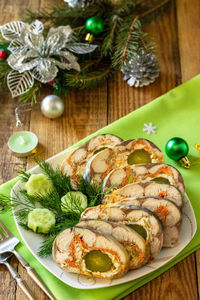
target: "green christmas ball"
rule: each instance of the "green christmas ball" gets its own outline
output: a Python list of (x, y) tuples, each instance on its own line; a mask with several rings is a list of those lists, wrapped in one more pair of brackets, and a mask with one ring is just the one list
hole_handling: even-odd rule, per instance
[(188, 154), (189, 148), (188, 144), (187, 143), (184, 139), (177, 137), (175, 137), (171, 139), (166, 143), (166, 148), (165, 148), (167, 156), (173, 160), (177, 161), (184, 157)]
[(95, 16), (90, 18), (86, 21), (85, 26), (86, 31), (90, 33), (95, 35), (99, 34), (103, 31), (104, 25), (104, 23), (102, 19), (98, 17)]

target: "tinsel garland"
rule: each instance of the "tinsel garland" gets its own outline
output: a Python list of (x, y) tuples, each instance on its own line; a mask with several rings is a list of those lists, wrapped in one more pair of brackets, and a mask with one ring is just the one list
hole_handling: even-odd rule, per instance
[[(142, 63), (142, 72), (134, 58), (142, 53), (152, 55), (155, 45), (148, 41), (147, 34), (142, 31), (142, 27), (143, 23), (149, 22), (156, 16), (160, 16), (167, 6), (170, 0), (154, 0), (150, 1), (138, 0), (125, 0), (113, 2), (106, 0), (89, 1), (85, 7), (71, 7), (66, 3), (60, 6), (57, 6), (49, 12), (42, 10), (36, 13), (28, 11), (25, 17), (24, 22), (20, 21), (14, 21), (4, 25), (0, 26), (1, 35), (0, 38), (0, 49), (6, 45), (6, 49), (8, 56), (7, 60), (0, 60), (0, 86), (8, 85), (13, 97), (19, 96), (19, 100), (26, 103), (36, 104), (36, 96), (44, 84), (52, 84), (55, 94), (60, 94), (64, 93), (72, 87), (83, 88), (89, 88), (101, 83), (112, 75), (113, 71), (118, 70), (124, 71), (128, 62), (132, 62), (130, 75), (126, 72), (126, 76), (132, 77), (137, 73), (142, 81), (142, 74), (148, 74), (149, 78), (148, 83), (152, 82), (156, 78), (155, 73), (158, 74), (158, 69), (157, 64), (151, 64), (151, 71), (149, 71), (149, 62), (145, 65), (145, 59)], [(86, 42), (85, 39), (87, 32), (85, 24), (88, 19), (95, 16), (100, 17), (104, 23), (103, 31), (99, 34), (94, 36), (93, 46)], [(142, 84), (137, 84), (134, 86), (142, 86)]]

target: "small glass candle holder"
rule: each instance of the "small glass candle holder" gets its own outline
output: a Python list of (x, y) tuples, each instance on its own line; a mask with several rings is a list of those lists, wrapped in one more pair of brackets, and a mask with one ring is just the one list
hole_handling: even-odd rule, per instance
[(9, 138), (8, 145), (9, 148), (15, 156), (21, 157), (25, 157), (33, 154), (37, 151), (36, 150), (38, 143), (38, 137), (33, 133), (29, 131), (21, 131), (14, 134)]

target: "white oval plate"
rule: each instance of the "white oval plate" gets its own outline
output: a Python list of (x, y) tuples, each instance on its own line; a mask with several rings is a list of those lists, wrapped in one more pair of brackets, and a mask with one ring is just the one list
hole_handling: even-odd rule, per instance
[[(197, 227), (196, 221), (193, 209), (189, 200), (187, 196), (186, 198), (185, 207), (179, 245), (173, 248), (163, 248), (158, 256), (154, 259), (152, 263), (144, 266), (137, 270), (131, 270), (125, 275), (121, 278), (112, 280), (108, 280), (93, 278), (77, 274), (68, 273), (60, 268), (53, 260), (51, 256), (47, 258), (42, 258), (38, 256), (38, 251), (44, 238), (40, 236), (41, 235), (26, 230), (19, 225), (14, 211), (13, 211), (15, 222), (19, 232), (27, 247), (35, 257), (45, 268), (62, 281), (67, 284), (73, 287), (81, 289), (93, 289), (116, 285), (131, 281), (138, 278), (146, 275), (152, 272), (161, 267), (171, 260), (186, 247), (196, 233)], [(61, 164), (61, 163), (71, 151), (68, 150), (58, 154), (47, 160), (51, 165), (55, 168)], [(24, 188), (24, 184), (22, 181), (18, 181), (13, 188), (11, 192), (11, 197), (13, 197), (20, 189)], [(37, 166), (32, 169), (30, 173), (41, 173), (40, 168)]]

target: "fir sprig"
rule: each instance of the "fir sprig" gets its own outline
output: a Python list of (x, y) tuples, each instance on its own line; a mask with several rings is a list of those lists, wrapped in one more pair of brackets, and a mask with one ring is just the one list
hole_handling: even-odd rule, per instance
[(37, 102), (37, 97), (39, 94), (42, 87), (42, 84), (40, 82), (36, 81), (35, 80), (33, 87), (25, 93), (19, 96), (19, 101), (23, 103), (30, 103), (33, 107)]
[[(4, 88), (6, 86), (7, 82), (7, 76), (9, 72), (11, 69), (7, 62), (8, 61), (0, 60), (0, 88)], [(0, 49), (1, 47), (3, 45), (0, 45)]]
[[(139, 55), (146, 52), (152, 52), (155, 47), (147, 40), (147, 34), (143, 32), (142, 25), (151, 21), (156, 17), (161, 15), (169, 5), (170, 0), (123, 0), (113, 3), (109, 0), (101, 0), (84, 8), (76, 7), (69, 7), (66, 3), (62, 5), (57, 5), (49, 10), (41, 10), (34, 12), (28, 10), (23, 21), (30, 23), (38, 19), (45, 23), (44, 34), (51, 27), (70, 25), (74, 32), (72, 38), (72, 42), (78, 42), (85, 43), (85, 38), (86, 34), (85, 23), (88, 18), (92, 16), (97, 16), (102, 18), (104, 22), (104, 29), (99, 35), (95, 35), (94, 43), (99, 46), (94, 52), (87, 55), (78, 55), (78, 62), (82, 71), (77, 72), (73, 70), (59, 70), (52, 86), (54, 90), (55, 94), (65, 95), (71, 87), (78, 88), (90, 88), (100, 84), (107, 80), (112, 74), (115, 69), (120, 71), (124, 61), (129, 60), (135, 53)], [(38, 95), (43, 85), (42, 83), (35, 81), (34, 85), (27, 93), (20, 95), (19, 100), (24, 103), (31, 103), (32, 106), (36, 104)], [(0, 62), (0, 86), (6, 86), (6, 78), (10, 68), (7, 62)], [(0, 36), (0, 45), (7, 42)]]

